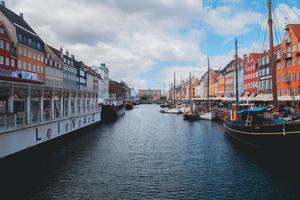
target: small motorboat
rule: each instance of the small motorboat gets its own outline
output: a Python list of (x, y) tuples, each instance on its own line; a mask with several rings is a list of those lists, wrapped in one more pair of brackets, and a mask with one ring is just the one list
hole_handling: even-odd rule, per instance
[(180, 109), (176, 108), (171, 108), (166, 110), (165, 109), (165, 113), (174, 114), (180, 114), (180, 112), (181, 114)]
[(216, 117), (216, 113), (211, 111), (210, 112), (206, 112), (202, 113), (199, 114), (200, 119), (209, 120), (214, 120)]

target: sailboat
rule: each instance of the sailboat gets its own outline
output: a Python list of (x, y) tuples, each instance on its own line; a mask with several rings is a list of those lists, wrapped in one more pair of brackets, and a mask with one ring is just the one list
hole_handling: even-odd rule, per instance
[(212, 111), (211, 106), (209, 99), (209, 85), (210, 77), (209, 79), (210, 75), (210, 66), (209, 57), (208, 60), (208, 64), (207, 81), (207, 108), (209, 109), (203, 112), (199, 112), (201, 113), (199, 115), (200, 119), (209, 120), (214, 120), (216, 117), (216, 113)]
[[(238, 97), (235, 105), (232, 106), (231, 114), (225, 118), (223, 124), (226, 130), (226, 133), (236, 139), (252, 146), (269, 149), (278, 149), (282, 150), (295, 147), (296, 148), (300, 147), (300, 120), (290, 120), (288, 121), (279, 117), (278, 108), (276, 77), (276, 67), (274, 64), (274, 55), (273, 38), (272, 23), (271, 0), (268, 0), (268, 18), (269, 34), (270, 56), (270, 65), (272, 77), (273, 105), (265, 107), (257, 107), (253, 106), (242, 110), (238, 110)], [(237, 78), (237, 64), (236, 66), (236, 80)], [(236, 44), (236, 53), (237, 51), (237, 42)]]
[(188, 111), (183, 114), (184, 120), (194, 121), (199, 119), (199, 115), (193, 110), (193, 102), (191, 98), (191, 73), (189, 73), (189, 111)]

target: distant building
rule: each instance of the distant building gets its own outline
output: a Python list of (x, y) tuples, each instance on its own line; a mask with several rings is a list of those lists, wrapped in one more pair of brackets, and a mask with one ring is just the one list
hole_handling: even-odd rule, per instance
[(147, 90), (138, 90), (138, 96), (142, 99), (144, 98), (148, 100), (159, 100), (161, 96), (161, 90), (149, 89)]
[(77, 76), (77, 68), (75, 67), (74, 60), (75, 60), (73, 55), (70, 56), (70, 55), (67, 49), (64, 55), (63, 53), (63, 49), (62, 48), (60, 49), (62, 57), (64, 64), (63, 68), (64, 72), (64, 88), (75, 89), (77, 89), (77, 80), (76, 82)]
[(125, 96), (125, 90), (124, 86), (120, 83), (119, 83), (116, 81), (110, 80), (109, 83), (109, 93), (117, 99), (115, 100), (124, 100)]
[(63, 86), (63, 62), (61, 58), (60, 51), (46, 44), (45, 47), (46, 52), (45, 65), (45, 84), (46, 86), (62, 88)]
[(125, 97), (126, 99), (130, 99), (131, 97), (131, 88), (123, 81), (121, 81), (120, 84), (123, 85), (123, 86), (125, 90)]
[(233, 60), (228, 63), (224, 69), (224, 77), (225, 81), (224, 92), (224, 96), (227, 97), (234, 97), (235, 95), (235, 83), (234, 62), (235, 64), (234, 60)]
[(101, 76), (101, 79), (99, 80), (98, 93), (98, 102), (102, 104), (108, 104), (107, 100), (110, 98), (109, 91), (109, 70), (106, 65), (106, 64), (103, 63), (99, 65), (101, 66), (93, 66), (93, 68), (96, 72), (97, 73)]

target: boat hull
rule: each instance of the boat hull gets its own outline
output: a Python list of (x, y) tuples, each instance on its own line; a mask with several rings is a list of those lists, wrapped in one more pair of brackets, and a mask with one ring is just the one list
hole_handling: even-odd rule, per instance
[(261, 126), (251, 126), (237, 125), (233, 123), (229, 120), (225, 119), (223, 123), (227, 134), (240, 141), (249, 145), (261, 148), (267, 148), (271, 150), (275, 148), (285, 150), (283, 149), (296, 148), (300, 148), (300, 122), (287, 123), (281, 124), (277, 124)]
[(213, 112), (209, 112), (201, 114), (200, 115), (200, 119), (209, 120), (214, 120), (216, 118), (216, 114)]

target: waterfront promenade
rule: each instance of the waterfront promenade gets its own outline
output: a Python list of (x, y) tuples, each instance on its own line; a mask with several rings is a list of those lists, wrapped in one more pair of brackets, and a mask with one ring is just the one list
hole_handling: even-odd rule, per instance
[(225, 134), (221, 123), (206, 121), (187, 122), (183, 120), (181, 115), (159, 114), (159, 105), (140, 105), (139, 107), (129, 111), (115, 123), (102, 125), (94, 129), (74, 134), (64, 140), (39, 151), (29, 152), (25, 155), (0, 165), (0, 195), (9, 195), (10, 199), (17, 197), (36, 199), (164, 199), (299, 199), (300, 175), (296, 157), (284, 158), (277, 155), (262, 155), (241, 146)]

